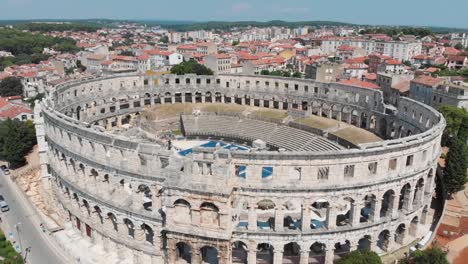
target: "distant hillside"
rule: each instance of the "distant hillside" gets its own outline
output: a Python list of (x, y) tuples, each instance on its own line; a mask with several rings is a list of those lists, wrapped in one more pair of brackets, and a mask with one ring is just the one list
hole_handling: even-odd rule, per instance
[(273, 26), (282, 27), (288, 27), (290, 28), (304, 26), (355, 26), (354, 24), (338, 22), (328, 21), (302, 21), (290, 22), (278, 20), (269, 21), (265, 22), (253, 21), (237, 21), (233, 22), (221, 21), (195, 22), (187, 22), (167, 23), (163, 24), (157, 21), (147, 21), (137, 21), (149, 25), (160, 25), (166, 28), (175, 30), (180, 31), (203, 30), (227, 30), (235, 27), (240, 28), (252, 26), (253, 27), (269, 27)]

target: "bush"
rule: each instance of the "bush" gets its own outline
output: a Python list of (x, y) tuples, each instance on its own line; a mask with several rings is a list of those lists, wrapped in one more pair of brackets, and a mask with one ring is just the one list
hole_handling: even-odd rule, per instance
[(174, 74), (181, 75), (190, 73), (200, 75), (213, 75), (213, 71), (205, 66), (200, 64), (196, 61), (192, 59), (188, 60), (190, 61), (185, 61), (171, 68), (171, 73)]
[(19, 167), (25, 163), (25, 156), (31, 151), (32, 147), (36, 144), (36, 140), (34, 124), (30, 121), (23, 122), (15, 119), (16, 120), (7, 119), (7, 120), (0, 122), (0, 158), (9, 162), (12, 168)]
[(23, 95), (23, 84), (22, 84), (20, 79), (15, 77), (7, 77), (0, 82), (0, 96), (10, 96)]
[(382, 262), (380, 258), (375, 252), (369, 251), (362, 251), (356, 250), (351, 252), (347, 255), (335, 263), (340, 264), (382, 264)]

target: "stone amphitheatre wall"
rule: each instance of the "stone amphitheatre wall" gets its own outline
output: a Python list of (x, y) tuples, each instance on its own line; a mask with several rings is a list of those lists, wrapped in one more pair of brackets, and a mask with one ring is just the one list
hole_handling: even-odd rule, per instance
[[(36, 107), (36, 122), (43, 173), (52, 175), (48, 184), (58, 198), (60, 211), (64, 220), (72, 221), (84, 236), (110, 250), (117, 247), (122, 257), (131, 257), (133, 263), (173, 263), (190, 259), (192, 263), (208, 262), (231, 263), (256, 263), (266, 260), (281, 264), (285, 258), (295, 263), (330, 263), (350, 250), (368, 248), (384, 254), (406, 245), (426, 233), (430, 220), (429, 207), (434, 187), (434, 174), (440, 150), (440, 139), (445, 123), (441, 115), (431, 108), (403, 97), (397, 109), (384, 105), (381, 91), (340, 85), (318, 83), (299, 79), (226, 75), (215, 76), (169, 75), (155, 77), (123, 75), (63, 84), (48, 93), (45, 100)], [(355, 148), (324, 152), (296, 151), (244, 151), (194, 147), (193, 155), (183, 157), (161, 145), (135, 142), (125, 137), (108, 133), (108, 129), (130, 123), (148, 106), (160, 104), (205, 103), (212, 102), (301, 111), (348, 123), (372, 132), (387, 140), (359, 145)]]

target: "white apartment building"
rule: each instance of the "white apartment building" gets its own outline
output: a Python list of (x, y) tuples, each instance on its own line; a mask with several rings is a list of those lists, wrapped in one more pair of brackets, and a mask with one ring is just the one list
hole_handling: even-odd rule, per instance
[(356, 39), (331, 39), (327, 40), (323, 40), (321, 48), (322, 52), (328, 54), (336, 52), (338, 47), (344, 45), (356, 47), (364, 49), (368, 54), (373, 53), (378, 53), (384, 55), (389, 56), (400, 61), (410, 60), (414, 56), (418, 55), (422, 53), (422, 43), (419, 41), (415, 42), (383, 41), (368, 40)]

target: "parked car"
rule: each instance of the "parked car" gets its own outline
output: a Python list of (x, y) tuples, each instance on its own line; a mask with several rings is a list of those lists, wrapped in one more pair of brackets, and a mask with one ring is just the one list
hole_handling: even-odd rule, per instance
[(1, 201), (0, 202), (0, 210), (3, 212), (5, 212), (9, 210), (9, 207), (7, 203), (3, 200)]

